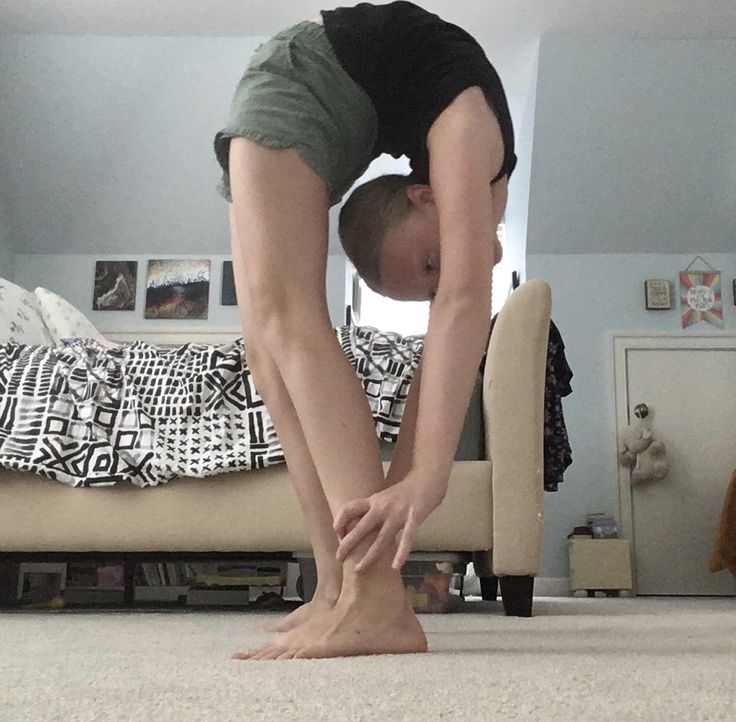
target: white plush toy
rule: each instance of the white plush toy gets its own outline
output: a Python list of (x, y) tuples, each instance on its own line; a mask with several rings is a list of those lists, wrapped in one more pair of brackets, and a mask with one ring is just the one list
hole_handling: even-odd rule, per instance
[(649, 415), (649, 410), (646, 404), (638, 404), (634, 410), (634, 416), (638, 419), (627, 427), (622, 436), (622, 442), (619, 448), (619, 462), (632, 468), (631, 478), (632, 484), (656, 479), (662, 479), (668, 474), (668, 466), (665, 453), (665, 447), (662, 442), (654, 440), (651, 424), (647, 419)]

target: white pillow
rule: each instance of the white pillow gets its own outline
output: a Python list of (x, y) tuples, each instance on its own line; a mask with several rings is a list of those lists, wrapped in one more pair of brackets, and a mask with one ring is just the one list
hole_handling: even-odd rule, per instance
[(39, 309), (37, 298), (30, 292), (5, 279), (0, 278), (0, 343), (14, 342), (29, 345), (56, 345), (45, 324)]
[(72, 338), (88, 338), (93, 339), (105, 345), (116, 345), (109, 343), (90, 321), (78, 309), (61, 297), (49, 290), (38, 286), (35, 291), (42, 317), (56, 345), (63, 345), (63, 339)]

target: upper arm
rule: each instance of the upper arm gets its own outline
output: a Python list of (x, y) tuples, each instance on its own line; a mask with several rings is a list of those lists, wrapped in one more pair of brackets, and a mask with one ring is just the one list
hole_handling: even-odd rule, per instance
[(504, 158), (504, 145), (500, 127), (480, 87), (471, 87), (459, 94), (434, 122), (427, 137), (430, 182), (439, 216), (441, 256), (441, 269), (438, 296), (450, 296), (487, 290), (490, 286), (491, 269), (496, 261), (495, 240), (496, 228), (505, 205), (505, 178), (491, 187), (490, 180), (500, 171)]

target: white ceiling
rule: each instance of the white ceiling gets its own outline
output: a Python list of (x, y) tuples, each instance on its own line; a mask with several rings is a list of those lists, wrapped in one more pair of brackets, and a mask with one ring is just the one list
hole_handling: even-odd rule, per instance
[[(318, 0), (167, 0), (3, 0), (0, 4), (0, 33), (62, 34), (211, 36), (268, 35), (295, 22), (315, 16), (326, 5)], [(482, 41), (497, 37), (534, 37), (550, 32), (606, 36), (627, 35), (670, 37), (736, 37), (736, 1), (730, 0), (419, 0), (418, 4), (467, 29)], [(337, 4), (356, 4), (347, 0)]]

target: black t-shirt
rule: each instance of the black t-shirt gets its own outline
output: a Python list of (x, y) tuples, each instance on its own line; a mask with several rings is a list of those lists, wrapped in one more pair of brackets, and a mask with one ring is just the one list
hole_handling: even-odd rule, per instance
[(492, 182), (511, 174), (516, 164), (513, 128), (505, 94), (499, 77), (477, 41), (464, 30), (409, 2), (401, 1), (378, 6), (367, 3), (321, 12), (326, 34), (346, 72), (370, 97), (376, 109), (378, 121), (378, 135), (374, 154), (387, 153), (397, 158), (404, 154), (409, 157), (413, 174), (419, 182), (429, 182), (429, 163), (426, 140), (430, 127), (442, 111), (464, 90), (472, 86), (481, 86), (500, 126), (505, 148), (503, 167)]

